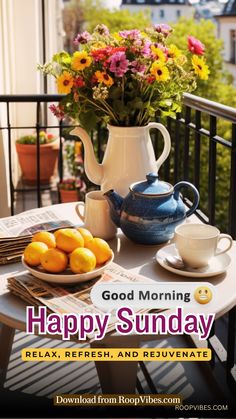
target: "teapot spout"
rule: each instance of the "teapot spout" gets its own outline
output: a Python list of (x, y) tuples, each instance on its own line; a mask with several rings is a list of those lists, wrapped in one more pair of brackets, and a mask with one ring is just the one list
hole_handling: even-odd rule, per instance
[(114, 223), (117, 227), (120, 227), (120, 218), (121, 208), (124, 200), (118, 193), (113, 190), (110, 190), (106, 192), (105, 191), (104, 196), (108, 202), (108, 203), (110, 207), (110, 212), (111, 218)]
[(79, 137), (81, 140), (83, 144), (85, 153), (84, 154), (84, 162), (85, 172), (90, 181), (97, 185), (101, 185), (103, 177), (103, 166), (97, 162), (94, 152), (92, 143), (90, 138), (88, 134), (84, 129), (80, 127), (77, 127), (70, 131), (70, 135), (74, 135)]

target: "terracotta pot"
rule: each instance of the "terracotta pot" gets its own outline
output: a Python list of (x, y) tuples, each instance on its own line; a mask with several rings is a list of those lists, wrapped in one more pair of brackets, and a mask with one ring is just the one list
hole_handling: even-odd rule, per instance
[(61, 203), (72, 202), (77, 202), (79, 199), (78, 194), (76, 190), (67, 190), (61, 189), (59, 190), (60, 194), (60, 197)]
[[(22, 176), (25, 182), (29, 184), (35, 184), (37, 180), (37, 149), (36, 145), (26, 144), (21, 144), (16, 142), (15, 144), (22, 173)], [(40, 144), (40, 183), (49, 184), (52, 176), (53, 176), (56, 170), (58, 158), (59, 144), (59, 139), (47, 144)]]

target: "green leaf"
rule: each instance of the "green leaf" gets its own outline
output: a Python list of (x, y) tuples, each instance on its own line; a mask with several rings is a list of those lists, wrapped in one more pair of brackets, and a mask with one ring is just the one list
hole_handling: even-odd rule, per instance
[(121, 87), (117, 86), (113, 86), (110, 88), (109, 95), (110, 98), (115, 100), (120, 98), (122, 94), (122, 90)]
[(52, 61), (56, 62), (61, 65), (61, 64), (65, 64), (65, 65), (70, 63), (71, 62), (71, 58), (69, 54), (67, 52), (63, 51), (59, 53), (53, 55)]
[(91, 111), (85, 112), (81, 111), (79, 115), (79, 119), (81, 126), (85, 128), (88, 132), (89, 131), (95, 128), (97, 124), (100, 119), (93, 110), (89, 110)]

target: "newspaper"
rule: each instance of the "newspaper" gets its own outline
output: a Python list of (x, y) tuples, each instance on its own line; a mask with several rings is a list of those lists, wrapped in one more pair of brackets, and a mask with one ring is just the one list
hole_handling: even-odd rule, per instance
[[(53, 312), (61, 314), (66, 313), (75, 313), (79, 314), (88, 313), (103, 313), (103, 311), (93, 305), (90, 297), (90, 293), (95, 283), (108, 282), (117, 282), (121, 283), (128, 282), (152, 283), (154, 281), (138, 274), (134, 274), (114, 263), (111, 263), (106, 269), (102, 276), (98, 277), (87, 282), (80, 283), (72, 286), (59, 286), (56, 284), (48, 283), (37, 278), (26, 272), (13, 276), (15, 277), (8, 278), (8, 289), (14, 294), (19, 297), (27, 303), (31, 305), (38, 306), (43, 305), (47, 307), (49, 313)], [(111, 317), (109, 326), (106, 332), (110, 333), (115, 330), (115, 323), (116, 319), (114, 310), (110, 310)], [(150, 310), (138, 310), (137, 312), (142, 313), (147, 312)], [(93, 335), (89, 338), (93, 339)]]
[[(49, 231), (55, 231), (56, 229), (74, 226), (78, 223), (78, 219), (76, 215), (73, 218), (73, 214), (69, 213), (64, 208), (68, 208), (68, 204), (61, 204), (54, 207), (47, 207), (26, 211), (20, 214), (0, 219), (0, 265), (20, 261), (23, 251), (27, 244), (31, 242), (32, 235), (38, 231), (46, 230)], [(64, 217), (66, 213), (67, 217)]]

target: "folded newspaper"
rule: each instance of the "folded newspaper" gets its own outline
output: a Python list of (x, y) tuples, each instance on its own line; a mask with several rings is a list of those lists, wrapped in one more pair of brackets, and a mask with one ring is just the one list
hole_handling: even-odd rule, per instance
[[(89, 281), (70, 286), (63, 286), (56, 284), (48, 283), (33, 276), (27, 271), (9, 278), (8, 279), (8, 288), (11, 292), (25, 301), (28, 305), (39, 306), (43, 305), (47, 307), (49, 313), (71, 313), (73, 312), (77, 314), (90, 313), (103, 313), (102, 310), (93, 305), (90, 296), (91, 290), (95, 283), (107, 282), (120, 283), (128, 282), (153, 283), (153, 280), (131, 272), (112, 262), (106, 269), (102, 276)], [(111, 311), (111, 320), (107, 332), (110, 333), (115, 330), (115, 320), (116, 322), (115, 312)], [(138, 313), (143, 313), (151, 310), (137, 310)], [(89, 339), (93, 340), (93, 335), (91, 335)]]
[(30, 210), (17, 215), (0, 219), (0, 265), (17, 262), (21, 260), (21, 257), (25, 247), (31, 240), (33, 234), (42, 230), (55, 231), (56, 229), (74, 226), (79, 220), (75, 214), (74, 218), (71, 212), (64, 210), (69, 208), (67, 203), (58, 205)]

